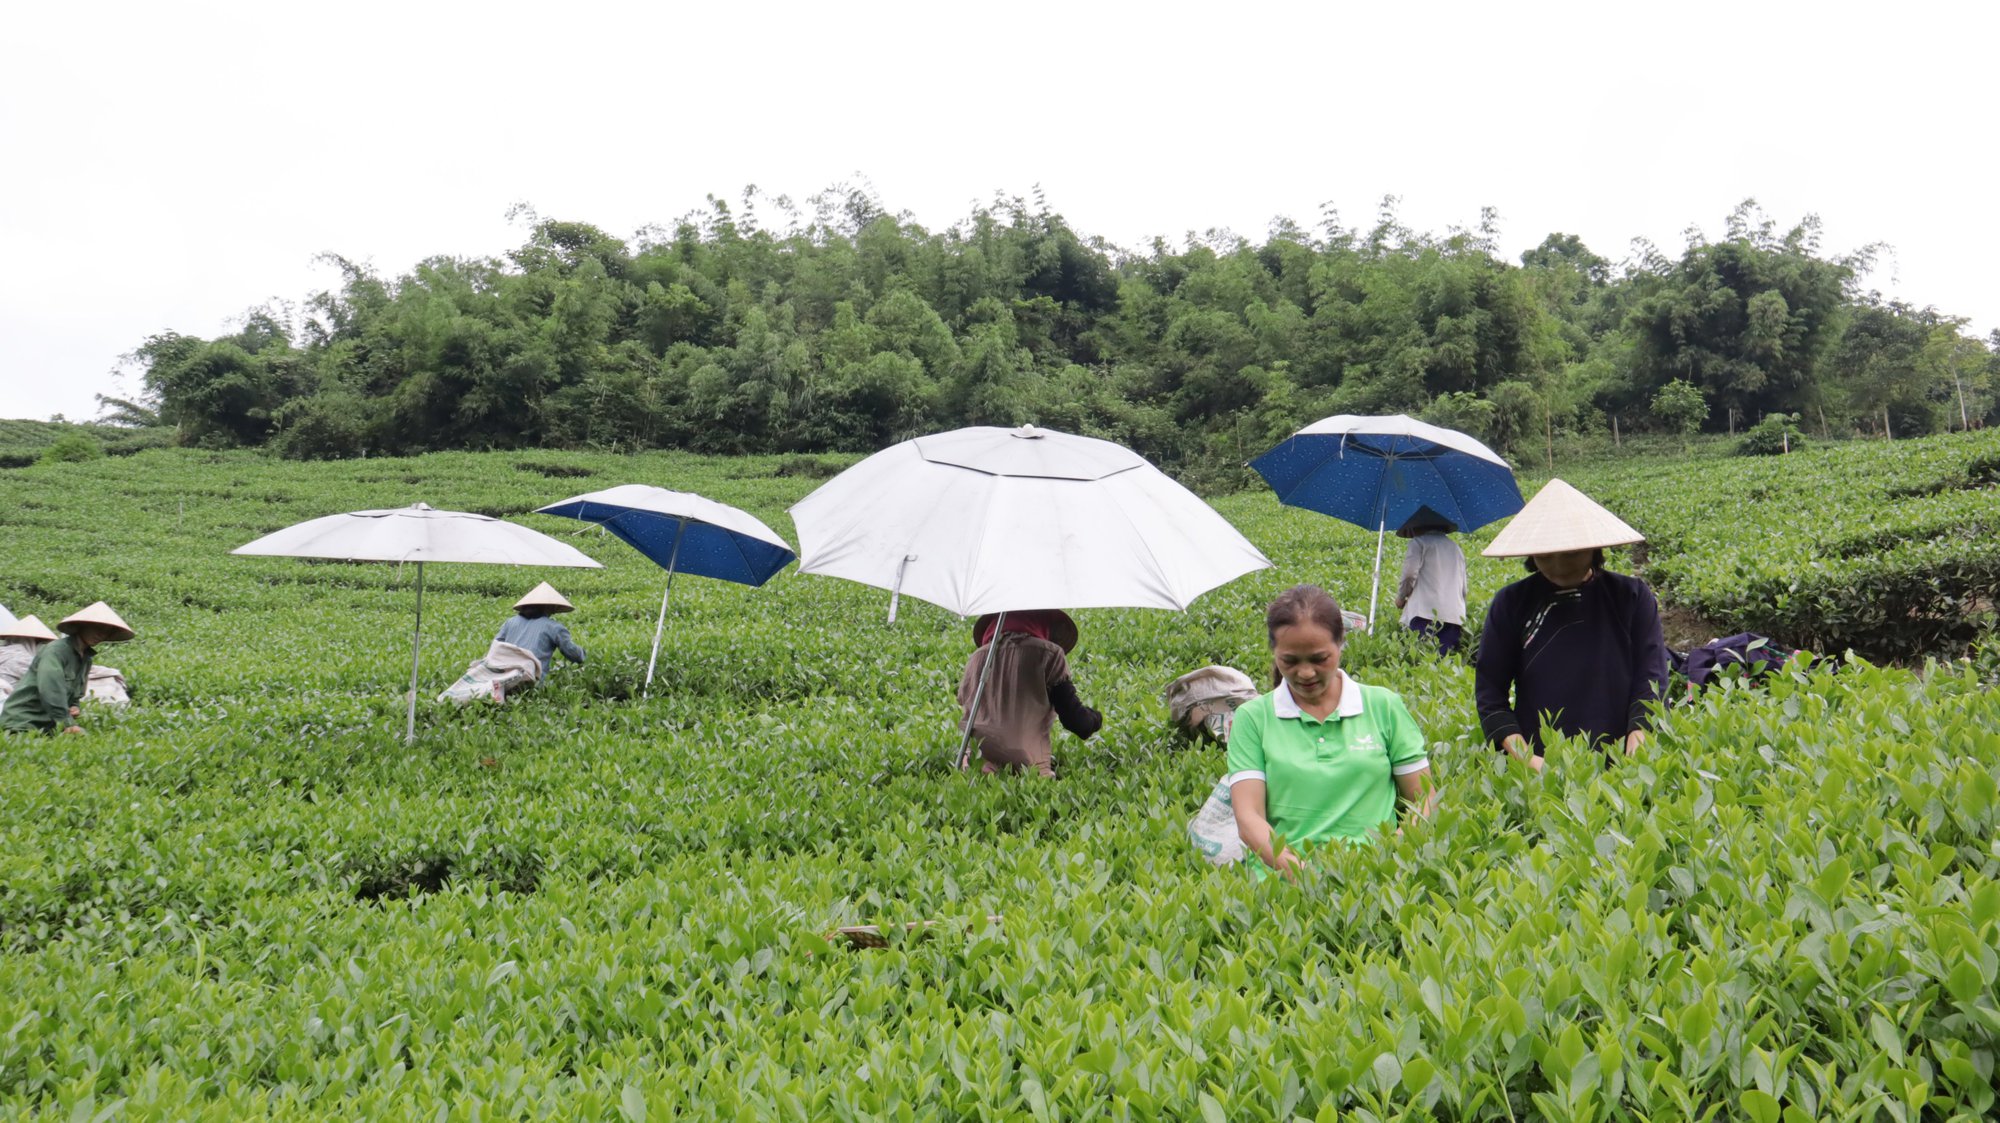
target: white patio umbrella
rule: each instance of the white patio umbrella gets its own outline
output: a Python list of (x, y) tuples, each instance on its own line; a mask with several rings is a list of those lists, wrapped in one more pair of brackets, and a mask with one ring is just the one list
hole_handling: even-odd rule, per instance
[(413, 628), (411, 681), (406, 740), (413, 741), (420, 650), (423, 571), (425, 562), (450, 562), (574, 568), (601, 568), (600, 564), (569, 545), (525, 527), (486, 515), (433, 509), (422, 502), (405, 508), (359, 511), (316, 518), (269, 534), (230, 552), (236, 555), (308, 558), (416, 564), (416, 620)]
[(646, 675), (646, 689), (653, 679), (673, 578), (677, 571), (755, 587), (761, 586), (795, 557), (794, 551), (775, 532), (747, 511), (694, 494), (639, 484), (626, 484), (574, 497), (537, 509), (542, 513), (597, 523), (668, 571)]
[[(1113, 442), (1025, 426), (1016, 429), (972, 427), (906, 441), (869, 457), (823, 485), (791, 508), (801, 550), (800, 572), (844, 578), (891, 590), (890, 620), (905, 593), (968, 617), (998, 612), (997, 637), (1007, 611), (1109, 607), (1184, 609), (1202, 593), (1272, 563), (1217, 512), (1137, 454)], [(959, 750), (963, 762), (970, 743), (969, 718)], [(983, 672), (971, 706), (975, 714), (986, 680)]]

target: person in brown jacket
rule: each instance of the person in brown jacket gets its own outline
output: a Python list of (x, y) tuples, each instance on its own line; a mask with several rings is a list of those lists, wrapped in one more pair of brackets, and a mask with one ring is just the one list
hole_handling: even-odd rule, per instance
[[(995, 639), (996, 615), (981, 616), (972, 627), (977, 649), (970, 655), (958, 691), (959, 704), (970, 720), (973, 744), (983, 759), (982, 773), (1029, 769), (1053, 777), (1051, 733), (1056, 718), (1072, 733), (1086, 740), (1103, 726), (1102, 714), (1081, 702), (1071, 678), (1067, 656), (1078, 640), (1076, 623), (1063, 611), (1046, 609), (1006, 612), (1000, 635)], [(994, 663), (982, 690), (979, 679), (989, 659)], [(970, 714), (976, 695), (978, 699), (978, 714)]]

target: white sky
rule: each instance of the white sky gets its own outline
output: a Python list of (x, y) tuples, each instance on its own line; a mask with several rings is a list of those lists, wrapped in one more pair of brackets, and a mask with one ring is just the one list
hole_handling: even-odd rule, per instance
[(1314, 228), (1322, 201), (1365, 226), (1385, 192), (1402, 195), (1405, 224), (1438, 231), (1497, 206), (1509, 257), (1564, 229), (1615, 261), (1642, 235), (1677, 253), (1690, 224), (1717, 235), (1735, 203), (1754, 195), (1782, 228), (1816, 211), (1831, 254), (1879, 239), (1895, 247), (1870, 283), (1897, 296), (1971, 318), (1980, 333), (2000, 324), (2000, 227), (1990, 215), (1998, 5), (1983, 2), (1564, 4), (1308, 2), (1150, 3), (659, 3), (133, 3), (15, 4), (0, 42), (0, 417), (93, 416), (93, 393), (137, 394), (111, 377), (119, 356), (162, 329), (211, 337), (271, 297), (296, 301), (336, 280), (313, 256), (332, 251), (396, 275), (428, 255), (498, 255), (523, 240), (504, 215), (513, 202), (624, 236), (754, 185), (799, 199), (861, 172), (888, 206), (942, 229), (997, 191), (1025, 195), (1037, 184), (1078, 230), (1138, 248), (1153, 236), (1224, 226), (1258, 240), (1275, 214)]

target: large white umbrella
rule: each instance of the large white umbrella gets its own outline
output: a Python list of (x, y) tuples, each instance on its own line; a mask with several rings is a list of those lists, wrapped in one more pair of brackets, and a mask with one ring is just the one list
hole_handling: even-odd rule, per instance
[(573, 568), (601, 568), (600, 564), (569, 545), (525, 527), (486, 515), (439, 510), (421, 502), (405, 508), (359, 511), (316, 518), (269, 534), (232, 551), (234, 555), (312, 558), (333, 560), (408, 563), (416, 564), (416, 621), (413, 629), (411, 681), (406, 739), (413, 742), (420, 647), (424, 563), (449, 562)]
[[(1131, 607), (1182, 610), (1203, 593), (1244, 574), (1271, 566), (1268, 559), (1207, 504), (1132, 451), (1112, 442), (1026, 426), (1018, 428), (972, 427), (906, 441), (869, 457), (823, 485), (791, 508), (801, 550), (800, 572), (840, 577), (892, 591), (891, 620), (896, 598), (906, 594), (970, 617), (1021, 610)], [(972, 703), (975, 714), (984, 684), (983, 673)], [(960, 758), (969, 743), (969, 719)]]
[(696, 494), (637, 484), (626, 484), (574, 497), (537, 509), (541, 513), (595, 522), (668, 571), (647, 670), (646, 683), (648, 690), (654, 674), (673, 577), (676, 571), (759, 587), (796, 557), (794, 551), (776, 533), (750, 513)]

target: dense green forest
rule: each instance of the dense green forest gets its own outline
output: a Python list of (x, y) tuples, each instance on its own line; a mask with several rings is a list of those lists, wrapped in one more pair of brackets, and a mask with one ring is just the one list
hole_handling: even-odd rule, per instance
[(113, 421), (167, 423), (183, 444), (260, 446), (305, 459), (497, 446), (683, 447), (704, 452), (871, 450), (914, 434), (966, 424), (1026, 422), (1113, 438), (1182, 471), (1240, 461), (1307, 421), (1327, 414), (1407, 412), (1478, 434), (1520, 458), (1539, 461), (1570, 435), (1741, 430), (1763, 420), (1765, 433), (1905, 436), (1981, 425), (2000, 409), (2000, 340), (1968, 336), (1963, 319), (1886, 300), (1864, 287), (1875, 249), (1841, 257), (1822, 252), (1816, 218), (1782, 231), (1750, 200), (1729, 216), (1717, 241), (1693, 233), (1677, 257), (1639, 241), (1619, 263), (1558, 232), (1512, 263), (1497, 253), (1497, 216), (1437, 236), (1404, 227), (1391, 197), (1370, 227), (1349, 227), (1329, 211), (1314, 231), (1280, 219), (1260, 243), (1222, 231), (1131, 252), (1079, 233), (1038, 199), (1001, 198), (938, 233), (885, 209), (868, 191), (838, 186), (799, 204), (755, 191), (623, 241), (591, 225), (518, 213), (529, 235), (505, 260), (434, 257), (393, 281), (337, 256), (342, 283), (296, 307), (251, 310), (238, 332), (208, 340), (166, 331), (134, 350), (146, 390), (140, 401), (106, 400)]

